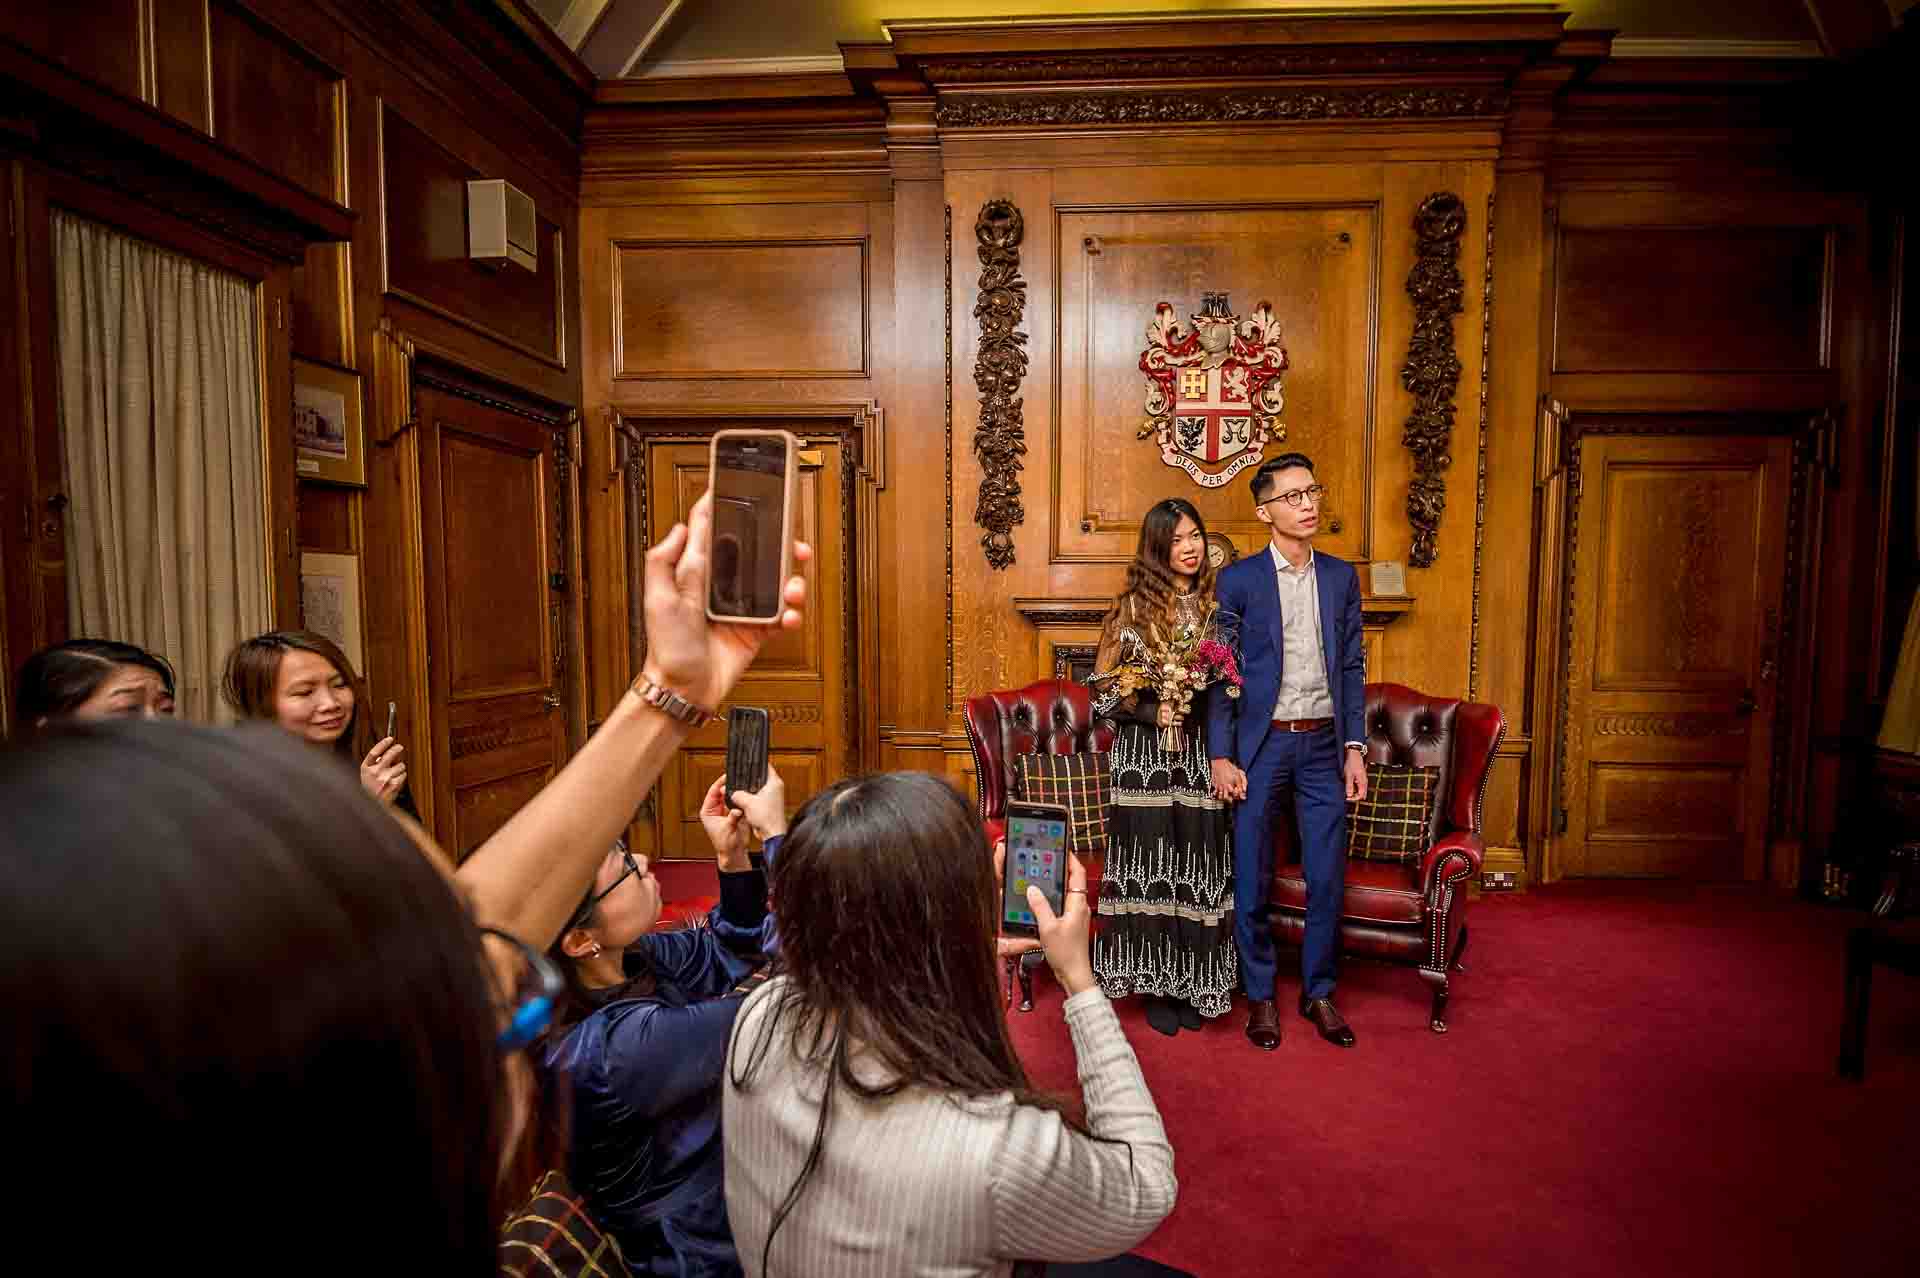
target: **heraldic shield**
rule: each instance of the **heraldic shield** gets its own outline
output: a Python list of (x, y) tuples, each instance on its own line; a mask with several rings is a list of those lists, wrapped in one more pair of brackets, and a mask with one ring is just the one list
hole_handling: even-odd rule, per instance
[(1231, 312), (1226, 293), (1205, 293), (1201, 312), (1190, 316), (1192, 329), (1181, 326), (1170, 303), (1161, 302), (1147, 328), (1148, 343), (1139, 363), (1148, 380), (1145, 420), (1137, 437), (1156, 435), (1165, 464), (1185, 469), (1202, 487), (1220, 487), (1260, 458), (1267, 443), (1285, 440), (1285, 427), (1277, 420), (1284, 403), (1281, 376), (1289, 364), (1270, 305), (1263, 301), (1245, 321)]

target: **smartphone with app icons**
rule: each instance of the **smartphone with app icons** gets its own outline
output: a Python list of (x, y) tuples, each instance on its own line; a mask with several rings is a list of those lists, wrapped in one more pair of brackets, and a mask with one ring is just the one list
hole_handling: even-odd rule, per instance
[(1017, 802), (1009, 804), (1005, 834), (1006, 852), (1004, 869), (1001, 931), (1014, 935), (1037, 936), (1037, 919), (1027, 898), (1027, 886), (1038, 886), (1056, 916), (1063, 911), (1071, 814), (1065, 806), (1039, 803)]

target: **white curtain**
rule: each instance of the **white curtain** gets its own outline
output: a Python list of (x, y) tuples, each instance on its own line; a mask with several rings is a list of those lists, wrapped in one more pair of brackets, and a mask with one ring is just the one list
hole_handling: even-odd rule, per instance
[(57, 211), (54, 216), (60, 419), (66, 481), (69, 620), (72, 635), (132, 642), (164, 656), (178, 671), (180, 714), (203, 722), (226, 716), (217, 694), (221, 664), (234, 643), (270, 628), (259, 341), (254, 284), (244, 279)]

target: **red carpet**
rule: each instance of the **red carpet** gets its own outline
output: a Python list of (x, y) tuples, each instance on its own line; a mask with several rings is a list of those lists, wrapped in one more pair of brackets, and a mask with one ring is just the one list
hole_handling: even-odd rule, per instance
[[(1345, 965), (1338, 999), (1360, 1039), (1350, 1052), (1322, 1043), (1294, 1012), (1298, 959), (1282, 951), (1282, 1046), (1267, 1055), (1243, 1039), (1244, 1010), (1171, 1040), (1147, 1028), (1135, 998), (1119, 1008), (1170, 1132), (1182, 1189), (1175, 1213), (1138, 1251), (1205, 1277), (1246, 1274), (1465, 1275), (1909, 1275), (1920, 1271), (1920, 981), (1877, 971), (1864, 1085), (1836, 1078), (1844, 933), (1866, 915), (1791, 901), (1757, 887), (1576, 884), (1474, 902), (1467, 972), (1457, 977), (1447, 1036), (1426, 1029), (1426, 989), (1412, 970), (1358, 961)], [(1072, 1090), (1075, 1075), (1055, 984), (1039, 973), (1034, 1013), (1012, 1015), (1016, 1039), (1038, 1087)]]

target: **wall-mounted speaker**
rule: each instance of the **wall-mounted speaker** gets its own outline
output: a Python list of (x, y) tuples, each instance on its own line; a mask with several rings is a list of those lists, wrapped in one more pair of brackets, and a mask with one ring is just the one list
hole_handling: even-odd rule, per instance
[(538, 267), (537, 224), (534, 202), (528, 195), (501, 179), (467, 181), (469, 258), (479, 264), (496, 269), (511, 265), (534, 272)]

